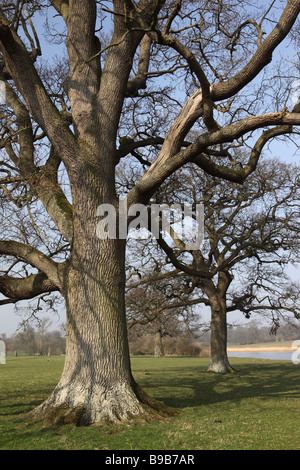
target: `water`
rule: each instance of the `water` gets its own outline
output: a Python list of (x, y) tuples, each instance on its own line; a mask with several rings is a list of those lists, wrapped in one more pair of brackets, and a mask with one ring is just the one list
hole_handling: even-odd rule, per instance
[[(285, 360), (292, 361), (292, 357), (293, 351), (271, 351), (267, 352), (228, 352), (228, 357), (250, 358), (268, 359), (273, 360)], [(298, 351), (297, 354), (297, 359), (300, 359), (300, 351)]]

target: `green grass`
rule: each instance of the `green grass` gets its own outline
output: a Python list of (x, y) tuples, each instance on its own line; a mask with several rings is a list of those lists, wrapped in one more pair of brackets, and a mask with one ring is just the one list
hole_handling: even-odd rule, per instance
[(47, 397), (58, 381), (63, 367), (63, 357), (9, 357), (6, 365), (0, 365), (0, 450), (32, 449), (55, 450), (93, 449), (120, 450), (246, 450), (262, 449), (269, 450), (300, 450), (300, 367), (288, 361), (271, 361), (256, 359), (244, 359), (232, 358), (231, 362), (238, 373), (220, 376), (204, 372), (209, 359), (195, 358), (164, 358), (136, 357), (132, 359), (134, 375), (139, 384), (151, 395), (169, 405), (183, 410), (179, 416), (164, 424), (153, 423), (145, 425), (99, 427), (95, 426), (78, 428), (70, 426), (63, 426), (59, 428), (44, 428), (41, 423), (32, 423), (26, 419), (24, 414), (32, 409)]

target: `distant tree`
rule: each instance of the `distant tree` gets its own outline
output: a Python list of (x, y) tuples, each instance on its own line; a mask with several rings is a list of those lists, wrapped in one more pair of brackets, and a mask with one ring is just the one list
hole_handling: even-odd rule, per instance
[[(255, 173), (249, 177), (243, 187), (211, 177), (193, 167), (181, 170), (168, 185), (167, 192), (159, 195), (170, 203), (179, 203), (183, 200), (204, 205), (204, 213), (205, 241), (200, 249), (189, 251), (183, 241), (175, 238), (176, 231), (171, 228), (172, 243), (168, 243), (162, 238), (157, 241), (173, 265), (180, 271), (190, 276), (184, 280), (194, 302), (202, 303), (211, 308), (211, 360), (208, 370), (222, 373), (231, 371), (227, 353), (227, 314), (234, 311), (240, 311), (248, 318), (254, 312), (264, 313), (269, 312), (276, 327), (276, 320), (279, 316), (289, 313), (300, 319), (299, 285), (288, 278), (286, 269), (292, 262), (299, 262), (299, 252), (300, 176), (299, 167), (274, 160), (265, 159), (259, 164)], [(204, 269), (211, 274), (210, 278), (201, 276)], [(197, 296), (197, 289), (203, 293)]]
[(8, 344), (10, 350), (21, 351), (29, 355), (36, 355), (38, 348), (36, 342), (35, 332), (33, 327), (27, 324), (20, 330), (20, 331), (16, 333), (9, 339)]
[[(192, 335), (199, 327), (199, 315), (193, 313), (191, 307), (200, 301), (195, 302), (191, 297), (191, 291), (185, 281), (186, 275), (179, 276), (177, 272), (163, 272), (163, 265), (160, 260), (156, 259), (153, 266), (153, 256), (151, 255), (150, 259), (143, 258), (143, 267), (135, 265), (131, 273), (129, 272), (129, 279), (126, 286), (126, 295), (127, 323), (131, 338), (137, 336), (148, 334), (152, 335), (154, 339), (153, 352), (155, 357), (160, 357), (164, 355), (163, 338), (168, 337), (166, 336), (175, 338), (187, 334)], [(146, 243), (143, 250), (152, 253), (153, 247), (150, 248)]]
[(257, 322), (253, 323), (252, 319), (248, 324), (241, 326), (230, 328), (228, 331), (228, 341), (233, 344), (250, 344), (254, 342), (266, 343), (275, 341), (291, 341), (300, 339), (300, 323), (290, 318), (284, 324), (282, 321), (281, 327), (277, 330), (275, 338), (269, 326), (262, 326)]
[(20, 330), (13, 334), (11, 337), (7, 338), (7, 343), (9, 350), (19, 352), (17, 353), (24, 352), (30, 355), (46, 355), (51, 354), (56, 355), (65, 354), (65, 337), (57, 330), (51, 331), (47, 330), (50, 326), (49, 319), (45, 319), (44, 322), (35, 329), (33, 325), (26, 322)]
[(49, 327), (51, 326), (52, 322), (49, 318), (42, 318), (44, 319), (40, 320), (38, 326), (37, 331), (35, 331), (35, 334), (38, 352), (39, 355), (46, 355), (46, 349), (48, 349), (45, 343), (45, 342)]

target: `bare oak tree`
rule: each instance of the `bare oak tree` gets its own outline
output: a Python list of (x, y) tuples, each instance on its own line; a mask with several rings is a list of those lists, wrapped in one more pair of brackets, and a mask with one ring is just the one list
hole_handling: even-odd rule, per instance
[[(164, 198), (170, 204), (177, 204), (185, 198), (186, 202), (204, 205), (204, 227), (205, 239), (203, 245), (197, 250), (189, 250), (184, 242), (176, 237), (176, 229), (170, 229), (173, 243), (158, 239), (158, 243), (167, 256), (165, 267), (160, 277), (174, 275), (168, 263), (177, 268), (177, 276), (182, 277), (186, 286), (187, 301), (207, 305), (211, 313), (211, 360), (207, 371), (222, 373), (232, 372), (227, 353), (227, 323), (231, 312), (240, 311), (248, 318), (254, 313), (269, 314), (275, 327), (280, 316), (291, 315), (300, 319), (299, 284), (290, 279), (287, 273), (289, 267), (293, 264), (299, 263), (299, 217), (300, 213), (299, 198), (299, 167), (281, 162), (277, 159), (264, 159), (259, 162), (256, 170), (242, 186), (209, 176), (195, 167), (185, 168), (176, 174), (168, 184)], [(210, 273), (211, 277), (203, 276), (203, 272)], [(189, 279), (183, 276), (189, 273)]]
[[(16, 240), (8, 229), (1, 233), (0, 254), (11, 263), (24, 263), (23, 276), (14, 276), (4, 273), (0, 280), (0, 289), (8, 301), (27, 299), (50, 291), (59, 291), (64, 298), (67, 312), (67, 350), (64, 370), (59, 383), (51, 395), (36, 411), (35, 415), (61, 422), (74, 420), (79, 424), (125, 420), (138, 416), (157, 417), (169, 411), (146, 395), (135, 382), (131, 372), (127, 338), (124, 295), (125, 275), (125, 239), (97, 239), (97, 207), (104, 203), (113, 205), (118, 213), (119, 196), (116, 185), (116, 170), (118, 163), (140, 161), (146, 170), (127, 193), (128, 208), (135, 203), (146, 204), (167, 178), (188, 162), (193, 162), (209, 174), (241, 183), (254, 171), (263, 148), (274, 137), (293, 133), (300, 122), (298, 106), (288, 106), (289, 92), (268, 104), (268, 111), (260, 112), (253, 104), (251, 84), (260, 79), (264, 70), (272, 71), (274, 53), (291, 31), (300, 12), (300, 0), (283, 2), (270, 1), (259, 8), (256, 2), (226, 1), (116, 0), (105, 2), (90, 0), (52, 0), (47, 3), (3, 0), (0, 9), (0, 44), (1, 58), (0, 79), (5, 82), (7, 106), (1, 106), (2, 190), (8, 204), (15, 204), (14, 191), (29, 190), (45, 209), (56, 228), (70, 248), (70, 254), (66, 260), (59, 258), (55, 250), (46, 250), (29, 239)], [(44, 77), (41, 46), (38, 35), (38, 17), (48, 16), (48, 34), (55, 34), (54, 18), (59, 15), (65, 25), (59, 36), (65, 41), (67, 77), (59, 87)], [(245, 163), (231, 159), (226, 147), (233, 144), (240, 145), (247, 143), (248, 157)], [(64, 168), (70, 189), (58, 184), (58, 174)], [(245, 106), (235, 108), (234, 99), (240, 92), (245, 98)], [(164, 113), (155, 114), (157, 105)]]

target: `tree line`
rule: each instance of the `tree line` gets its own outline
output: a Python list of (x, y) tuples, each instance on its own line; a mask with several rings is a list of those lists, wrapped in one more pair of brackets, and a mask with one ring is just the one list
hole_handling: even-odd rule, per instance
[(287, 341), (292, 341), (300, 339), (300, 323), (292, 319), (291, 320), (278, 326), (275, 332), (274, 328), (274, 324), (272, 325), (261, 326), (260, 323), (255, 320), (250, 320), (249, 324), (228, 328), (228, 343), (241, 345), (250, 344), (263, 343)]
[[(152, 324), (137, 327), (135, 331), (129, 331), (129, 346), (131, 355), (151, 355), (155, 357), (170, 356), (187, 356), (210, 357), (211, 332), (208, 324), (201, 323), (201, 316), (198, 314), (198, 323), (194, 322), (193, 331), (170, 324), (164, 324), (164, 330), (160, 331)], [(64, 355), (66, 346), (65, 327), (64, 323), (59, 330), (48, 330), (49, 323), (46, 319), (46, 325), (44, 321), (36, 328), (28, 324), (10, 336), (0, 333), (0, 337), (5, 343), (10, 355), (40, 355), (44, 356), (55, 355)], [(227, 332), (228, 344), (240, 345), (300, 340), (300, 324), (296, 321), (291, 319), (274, 330), (274, 326), (267, 325), (263, 326), (256, 320), (250, 320), (248, 324), (237, 326), (230, 326)], [(159, 327), (162, 328), (162, 322)]]
[(50, 325), (49, 320), (41, 320), (39, 324), (36, 328), (28, 323), (15, 332), (15, 333), (8, 337), (4, 334), (0, 335), (1, 339), (5, 341), (6, 349), (10, 355), (35, 355), (42, 356), (61, 355), (65, 354), (66, 343), (65, 332), (63, 326), (58, 330), (49, 330)]

